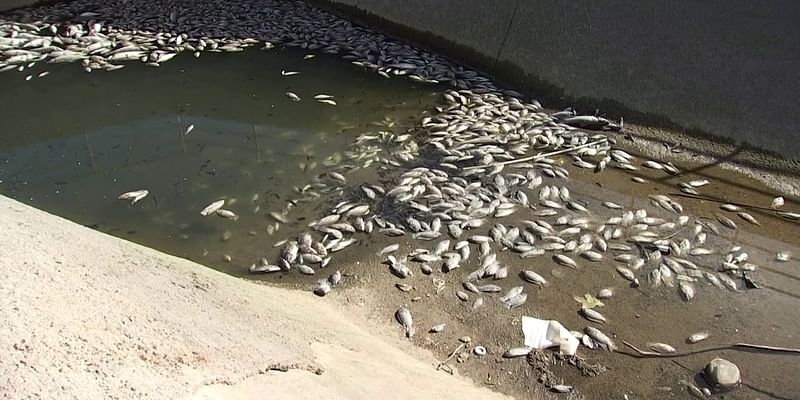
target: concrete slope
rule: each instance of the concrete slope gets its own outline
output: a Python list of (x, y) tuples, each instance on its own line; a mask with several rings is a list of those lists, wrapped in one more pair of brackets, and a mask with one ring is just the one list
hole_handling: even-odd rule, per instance
[(336, 293), (325, 299), (310, 294), (261, 285), (224, 275), (197, 264), (114, 238), (0, 196), (0, 391), (0, 398), (85, 399), (117, 398), (160, 399), (190, 398), (205, 399), (246, 399), (281, 398), (304, 399), (394, 399), (425, 398), (450, 399), (501, 399), (501, 395), (476, 387), (471, 381), (434, 371), (435, 360), (400, 337), (399, 329), (373, 332), (354, 323), (355, 319), (336, 307)]
[(796, 2), (789, 0), (762, 2), (718, 0), (637, 1), (625, 0), (604, 1), (578, 0), (568, 2), (452, 0), (433, 1), (417, 0), (314, 0), (321, 4), (331, 4), (381, 29), (423, 44), (480, 68), (517, 88), (526, 88), (548, 106), (577, 105), (590, 114), (595, 108), (625, 117), (627, 121), (697, 130), (780, 153), (790, 159), (800, 159), (800, 142), (796, 137), (800, 105), (795, 98), (800, 88), (800, 38), (796, 28), (800, 10)]

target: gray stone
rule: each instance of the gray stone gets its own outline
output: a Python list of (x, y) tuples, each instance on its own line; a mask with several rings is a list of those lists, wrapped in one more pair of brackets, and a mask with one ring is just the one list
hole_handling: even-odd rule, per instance
[(741, 379), (739, 368), (733, 363), (727, 360), (720, 358), (716, 358), (707, 364), (704, 370), (704, 376), (707, 382), (713, 387), (724, 389), (730, 389), (739, 383)]

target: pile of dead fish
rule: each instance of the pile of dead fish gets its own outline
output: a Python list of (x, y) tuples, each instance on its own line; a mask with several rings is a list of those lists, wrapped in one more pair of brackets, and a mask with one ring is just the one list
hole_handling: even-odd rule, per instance
[(261, 42), (267, 50), (277, 44), (338, 55), (361, 67), (371, 69), (384, 77), (403, 76), (422, 82), (444, 82), (459, 88), (495, 88), (489, 79), (469, 69), (450, 63), (442, 57), (361, 27), (341, 18), (300, 1), (259, 0), (254, 1), (230, 0), (198, 2), (188, 0), (104, 1), (81, 0), (22, 10), (0, 21), (0, 71), (24, 71), (28, 80), (40, 74), (29, 74), (30, 68), (45, 63), (78, 62), (88, 71), (120, 69), (131, 61), (157, 66), (184, 51), (199, 57), (203, 51), (220, 52), (237, 52)]
[[(614, 202), (584, 199), (573, 195), (564, 158), (546, 156), (564, 149), (575, 166), (601, 171), (606, 168), (633, 170), (657, 163), (649, 159), (641, 162), (621, 149), (616, 149), (606, 136), (565, 125), (562, 115), (545, 114), (537, 103), (527, 103), (498, 93), (463, 90), (447, 92), (437, 114), (424, 119), (414, 132), (393, 136), (405, 145), (387, 153), (376, 151), (364, 163), (379, 162), (383, 170), (391, 173), (385, 181), (348, 184), (344, 174), (336, 172), (321, 177), (312, 184), (320, 191), (334, 191), (349, 198), (333, 206), (331, 214), (308, 225), (328, 249), (340, 249), (375, 231), (391, 237), (407, 236), (420, 241), (438, 241), (431, 249), (417, 248), (402, 257), (393, 255), (400, 246), (389, 246), (381, 252), (389, 272), (402, 279), (411, 276), (417, 268), (427, 275), (439, 270), (444, 275), (462, 267), (471, 269), (457, 276), (466, 291), (455, 291), (459, 300), (470, 301), (469, 291), (477, 296), (472, 308), (483, 305), (482, 294), (503, 292), (502, 286), (480, 282), (518, 276), (521, 281), (538, 285), (548, 283), (540, 273), (501, 261), (497, 253), (510, 252), (522, 259), (547, 258), (552, 265), (578, 270), (586, 263), (605, 264), (632, 286), (671, 287), (687, 302), (695, 296), (697, 285), (710, 285), (737, 291), (745, 276), (757, 268), (738, 245), (726, 250), (709, 246), (712, 236), (724, 235), (723, 229), (734, 229), (735, 225), (684, 215), (682, 204), (664, 194), (649, 197), (653, 208), (629, 210)], [(519, 307), (526, 298), (516, 286), (498, 301), (508, 308)], [(277, 265), (268, 271), (288, 270), (293, 266), (280, 257)], [(379, 137), (364, 135), (356, 142), (363, 145)], [(284, 249), (296, 247), (301, 238), (283, 243)], [(470, 259), (474, 250), (478, 252), (477, 262)], [(526, 161), (530, 154), (543, 154)]]

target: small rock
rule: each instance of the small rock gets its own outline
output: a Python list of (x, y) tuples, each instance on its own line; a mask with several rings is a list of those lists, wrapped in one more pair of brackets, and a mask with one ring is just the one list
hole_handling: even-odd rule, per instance
[(716, 358), (707, 364), (704, 370), (704, 378), (709, 384), (709, 385), (718, 389), (730, 389), (739, 383), (741, 379), (739, 368), (733, 363), (721, 358)]

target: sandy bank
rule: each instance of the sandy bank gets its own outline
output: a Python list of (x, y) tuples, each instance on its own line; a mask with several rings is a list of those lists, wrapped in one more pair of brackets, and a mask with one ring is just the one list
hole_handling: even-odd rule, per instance
[(503, 397), (461, 378), (433, 371), (434, 358), (400, 338), (399, 331), (373, 332), (359, 326), (351, 317), (336, 309), (334, 301), (299, 292), (264, 286), (227, 276), (197, 264), (108, 236), (0, 196), (0, 391), (0, 398), (158, 398), (240, 399), (263, 398), (365, 399), (380, 398), (490, 399)]

